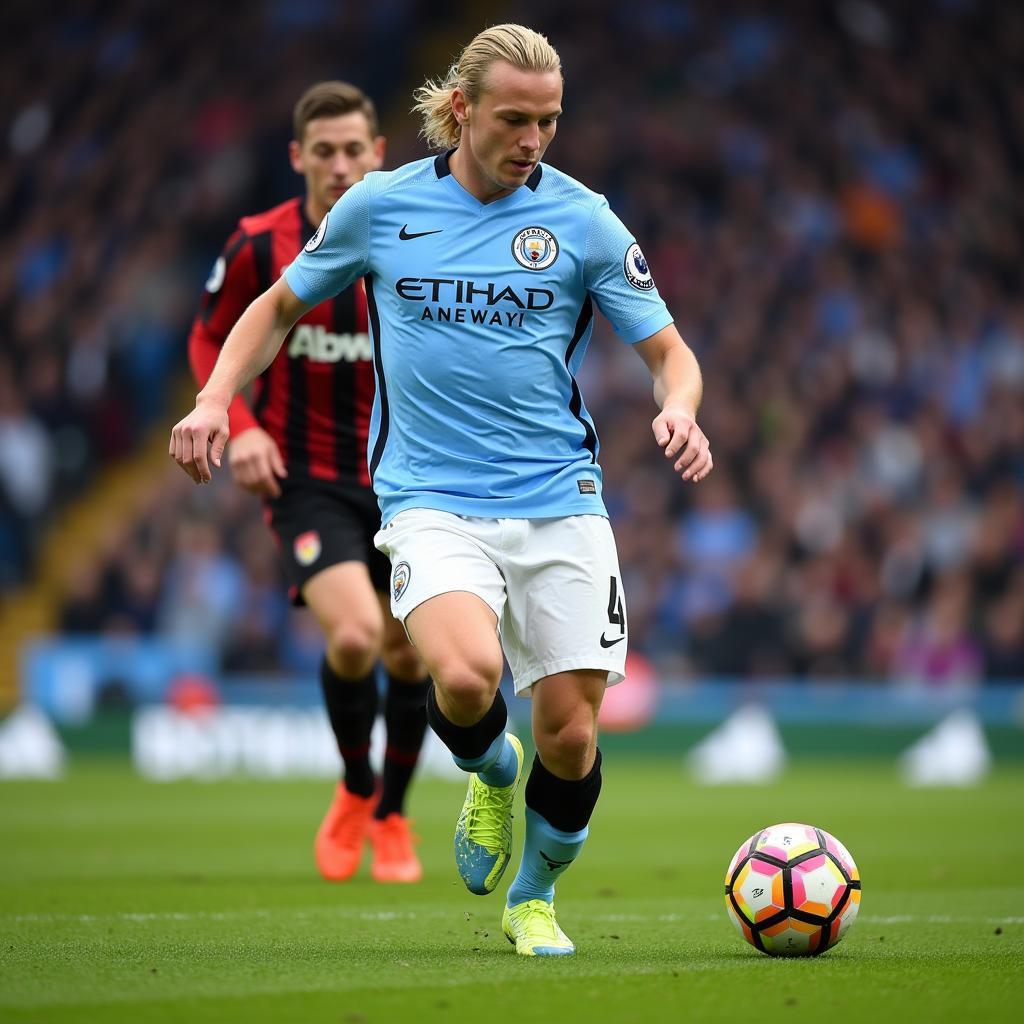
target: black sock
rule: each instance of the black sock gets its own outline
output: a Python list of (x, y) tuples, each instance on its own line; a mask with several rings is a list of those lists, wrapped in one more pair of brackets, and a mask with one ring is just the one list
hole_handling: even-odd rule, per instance
[(507, 723), (507, 707), (500, 691), (496, 692), (492, 705), (480, 721), (470, 726), (458, 726), (444, 716), (437, 704), (434, 687), (430, 686), (427, 694), (426, 711), (430, 726), (454, 756), (467, 761), (482, 758), (492, 744), (503, 731)]
[(525, 804), (558, 830), (570, 833), (580, 832), (587, 827), (600, 793), (602, 780), (601, 773), (602, 754), (598, 748), (593, 768), (581, 780), (564, 780), (552, 774), (542, 763), (539, 756), (535, 757), (525, 789)]
[(374, 816), (380, 821), (392, 813), (403, 814), (405, 797), (418, 759), (427, 723), (425, 707), (430, 680), (411, 683), (397, 680), (389, 674), (384, 714), (387, 732), (387, 742), (383, 769), (381, 794)]
[(327, 712), (344, 766), (344, 785), (351, 793), (363, 797), (372, 796), (376, 781), (369, 760), (370, 738), (376, 714), (378, 699), (376, 679), (374, 671), (357, 680), (342, 679), (331, 668), (325, 657), (321, 665), (320, 677)]

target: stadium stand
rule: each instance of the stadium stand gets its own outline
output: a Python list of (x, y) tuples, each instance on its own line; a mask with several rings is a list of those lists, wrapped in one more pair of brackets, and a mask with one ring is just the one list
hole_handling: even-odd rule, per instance
[[(655, 3), (637, 6), (598, 2), (490, 4), (489, 21), (517, 18), (551, 35), (567, 67), (566, 112), (549, 160), (602, 191), (641, 241), (661, 290), (702, 362), (707, 389), (700, 419), (715, 449), (716, 471), (700, 489), (673, 486), (646, 427), (654, 413), (642, 364), (604, 328), (596, 333), (580, 383), (600, 433), (607, 492), (625, 571), (633, 644), (668, 675), (861, 677), (950, 687), (1024, 676), (1024, 151), (1023, 14), (1013, 5), (955, 0), (877, 5)], [(396, 2), (357, 6), (281, 1), (220, 18), (214, 9), (131, 3), (66, 4), (59, 35), (33, 21), (29, 3), (8, 5), (22, 31), (8, 33), (0, 81), (39, 83), (8, 124), (0, 192), (6, 235), (0, 293), (8, 335), (0, 359), (0, 589), (31, 580), (37, 548), (58, 507), (93, 487), (103, 466), (130, 454), (149, 428), (179, 414), (187, 327), (210, 263), (237, 217), (291, 195), (296, 187), (284, 154), (291, 101), (315, 77), (351, 77), (379, 99), (391, 143), (389, 166), (421, 153), (407, 110), (412, 46), (427, 22), (426, 5)], [(316, 634), (288, 609), (258, 506), (226, 478), (198, 491), (172, 466), (139, 480), (138, 512), (108, 522), (102, 545), (68, 564), (58, 626), (66, 632), (202, 634), (227, 670), (304, 671), (316, 663)], [(351, 19), (389, 44), (346, 52), (343, 66), (331, 45)], [(386, 62), (360, 63), (367, 52), (389, 53)]]

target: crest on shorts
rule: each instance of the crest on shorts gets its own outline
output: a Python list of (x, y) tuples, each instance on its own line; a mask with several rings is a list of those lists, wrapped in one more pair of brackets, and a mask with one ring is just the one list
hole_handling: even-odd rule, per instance
[(654, 288), (654, 281), (648, 264), (638, 244), (634, 242), (628, 247), (624, 259), (624, 273), (627, 280), (634, 288), (643, 291), (648, 291)]
[(303, 566), (310, 566), (319, 558), (322, 551), (322, 545), (319, 533), (315, 530), (305, 532), (296, 537), (293, 548), (296, 561)]
[(313, 236), (307, 241), (304, 247), (304, 252), (311, 253), (319, 248), (325, 236), (328, 224), (329, 214), (326, 214), (320, 224)]
[(551, 266), (557, 258), (559, 250), (558, 243), (554, 235), (542, 227), (532, 226), (519, 232), (515, 237), (512, 244), (512, 252), (517, 262), (523, 267), (530, 270), (544, 270)]
[(393, 569), (391, 582), (393, 598), (396, 602), (401, 598), (408, 586), (411, 576), (411, 569), (407, 562), (403, 561), (396, 564)]

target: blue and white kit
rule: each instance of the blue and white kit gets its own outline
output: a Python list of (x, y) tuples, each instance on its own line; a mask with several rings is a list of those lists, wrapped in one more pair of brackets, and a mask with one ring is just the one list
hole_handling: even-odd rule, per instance
[(296, 297), (312, 306), (365, 277), (377, 386), (368, 450), (369, 469), (384, 523), (374, 542), (392, 561), (391, 605), (399, 620), (433, 596), (456, 590), (477, 594), (493, 610), (518, 693), (528, 694), (536, 680), (570, 669), (605, 670), (609, 684), (622, 680), (628, 640), (621, 575), (604, 504), (596, 431), (575, 379), (593, 331), (595, 303), (625, 343), (644, 341), (672, 322), (638, 244), (600, 196), (548, 165), (539, 164), (525, 185), (492, 203), (482, 203), (457, 183), (445, 154), (388, 172), (373, 172), (342, 196), (284, 276)]
[(592, 332), (595, 302), (624, 342), (643, 341), (672, 322), (638, 245), (602, 197), (548, 165), (540, 163), (525, 186), (484, 205), (455, 181), (444, 154), (388, 172), (373, 172), (343, 195), (284, 276), (295, 295), (307, 304), (321, 303), (364, 275), (374, 342), (377, 389), (368, 450), (371, 477), (385, 523), (403, 510), (422, 506), (471, 516), (526, 518), (605, 513), (596, 432), (575, 380)]

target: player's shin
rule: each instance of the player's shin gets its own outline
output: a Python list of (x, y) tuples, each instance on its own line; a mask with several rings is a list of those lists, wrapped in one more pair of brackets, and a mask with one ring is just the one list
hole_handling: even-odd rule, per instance
[(493, 703), (480, 721), (470, 726), (461, 726), (451, 722), (439, 708), (433, 688), (427, 694), (427, 718), (431, 727), (448, 748), (456, 764), (465, 771), (477, 773), (482, 781), (492, 786), (511, 785), (517, 770), (516, 757), (506, 739), (507, 707), (500, 691), (496, 693)]
[(381, 794), (374, 816), (380, 821), (392, 814), (403, 814), (405, 797), (419, 756), (427, 723), (425, 709), (429, 680), (421, 682), (406, 682), (389, 675), (384, 711), (387, 738), (383, 769)]
[(369, 759), (370, 737), (378, 700), (376, 681), (373, 672), (359, 679), (343, 679), (333, 671), (325, 658), (321, 667), (321, 681), (328, 714), (344, 765), (344, 780), (337, 785), (332, 802), (318, 830), (314, 847), (317, 865), (323, 877), (331, 881), (343, 881), (353, 876), (359, 867), (364, 842), (373, 808), (375, 780)]
[(593, 767), (584, 778), (579, 780), (564, 780), (552, 774), (536, 756), (526, 788), (526, 834), (521, 864), (508, 893), (507, 904), (512, 907), (530, 900), (539, 899), (549, 903), (553, 900), (555, 880), (578, 858), (588, 834), (589, 822), (601, 790), (601, 753), (598, 749)]
[(510, 907), (535, 898), (550, 903), (554, 900), (554, 883), (577, 857), (581, 851), (588, 834), (588, 827), (572, 832), (565, 832), (554, 827), (528, 805), (525, 811), (526, 825), (523, 855), (519, 870), (509, 889), (507, 902)]
[(369, 759), (370, 737), (377, 710), (378, 698), (376, 679), (373, 672), (359, 679), (343, 679), (333, 671), (325, 658), (321, 665), (321, 683), (328, 715), (344, 765), (344, 782), (346, 790), (360, 797), (368, 797), (373, 794), (375, 781)]
[(420, 881), (422, 868), (415, 852), (415, 839), (404, 813), (405, 798), (419, 755), (426, 727), (425, 703), (429, 681), (415, 682), (402, 681), (389, 674), (384, 713), (387, 736), (380, 795), (369, 830), (370, 843), (373, 848), (372, 876), (376, 881), (388, 883), (408, 883)]

